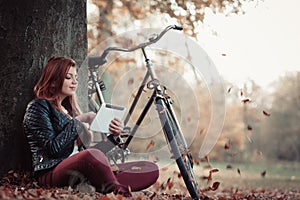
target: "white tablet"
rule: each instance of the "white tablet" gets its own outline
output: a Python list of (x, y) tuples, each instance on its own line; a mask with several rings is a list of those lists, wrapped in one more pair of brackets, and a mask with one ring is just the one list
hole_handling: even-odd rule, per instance
[(96, 115), (96, 116), (92, 123), (91, 122), (90, 130), (98, 132), (107, 133), (109, 133), (109, 125), (112, 119), (115, 118), (122, 120), (126, 110), (126, 108), (118, 105), (114, 105), (106, 103), (103, 103), (100, 108)]

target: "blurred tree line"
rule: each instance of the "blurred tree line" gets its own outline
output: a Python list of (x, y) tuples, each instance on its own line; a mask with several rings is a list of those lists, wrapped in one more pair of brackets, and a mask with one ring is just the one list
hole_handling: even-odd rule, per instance
[[(300, 127), (298, 123), (300, 116), (300, 72), (295, 72), (284, 76), (273, 84), (271, 88), (263, 89), (252, 80), (246, 80), (243, 88), (233, 85), (228, 80), (224, 80), (224, 86), (227, 90), (226, 99), (226, 116), (222, 134), (213, 150), (208, 156), (212, 159), (222, 161), (250, 161), (275, 159), (293, 161), (300, 161)], [(103, 0), (91, 0), (92, 12), (88, 12), (88, 27), (89, 53), (99, 54), (107, 45), (129, 47), (134, 43), (136, 38), (123, 38), (125, 40), (109, 41), (110, 37), (122, 32), (143, 27), (162, 28), (172, 22), (182, 25), (186, 34), (192, 37), (196, 37), (197, 31), (205, 16), (205, 9), (209, 8), (215, 12), (221, 12), (226, 14), (237, 13), (243, 13), (243, 4), (247, 1), (165, 1), (161, 0), (149, 1), (135, 1), (117, 0), (113, 1)], [(195, 104), (191, 104), (185, 108), (175, 107), (176, 112), (180, 116), (182, 125), (194, 129), (185, 132), (190, 142), (190, 147), (194, 155), (198, 155), (211, 115), (211, 98), (206, 84), (194, 73), (195, 82), (191, 85), (187, 83), (178, 85), (178, 81), (167, 80), (167, 85), (172, 88), (177, 88), (171, 91), (176, 95), (180, 93), (184, 94), (175, 100), (175, 103), (190, 102), (191, 92), (196, 100)], [(110, 84), (111, 90), (125, 74), (136, 67), (136, 63), (142, 63), (140, 55), (134, 54), (127, 57), (119, 58), (106, 69), (107, 74), (104, 79)], [(129, 104), (132, 99), (133, 92), (142, 78), (144, 71), (140, 69), (124, 79), (120, 95), (119, 93), (116, 102)], [(184, 76), (187, 71), (193, 71), (193, 67), (186, 64), (175, 57), (160, 52), (154, 55), (159, 64), (171, 67)], [(146, 135), (151, 135), (152, 130), (155, 130), (155, 125), (147, 125), (156, 121), (150, 115), (145, 122), (145, 128), (141, 130)], [(130, 147), (134, 151), (145, 151), (148, 142), (134, 141)], [(154, 150), (159, 148), (165, 143), (162, 135), (158, 134), (148, 139), (155, 141)], [(157, 71), (164, 81), (171, 74), (160, 67)], [(146, 94), (145, 101), (150, 94)], [(199, 113), (194, 111), (198, 109)]]

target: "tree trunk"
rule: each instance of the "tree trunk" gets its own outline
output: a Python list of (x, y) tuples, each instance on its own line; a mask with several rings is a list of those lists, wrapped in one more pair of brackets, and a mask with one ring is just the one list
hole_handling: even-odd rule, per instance
[(1, 166), (0, 177), (4, 173), (11, 169), (29, 169), (31, 164), (30, 155), (25, 137), (22, 128), (22, 122), (27, 103), (33, 98), (33, 88), (41, 73), (44, 66), (51, 55), (72, 57), (80, 66), (87, 53), (86, 12), (86, 1), (80, 0), (0, 0), (0, 41), (1, 45), (0, 56), (0, 96), (1, 100), (0, 107), (0, 160)]

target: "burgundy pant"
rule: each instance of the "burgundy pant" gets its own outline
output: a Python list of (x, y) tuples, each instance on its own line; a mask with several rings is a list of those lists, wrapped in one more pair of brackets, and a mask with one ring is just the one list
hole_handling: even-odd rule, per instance
[(129, 162), (120, 164), (118, 164), (119, 171), (118, 173), (114, 173), (108, 160), (104, 153), (97, 149), (87, 149), (67, 158), (61, 162), (53, 169), (38, 177), (38, 180), (41, 185), (62, 187), (76, 184), (81, 178), (81, 182), (85, 178), (100, 192), (112, 192), (115, 184), (119, 183), (126, 186), (130, 186), (132, 191), (138, 191), (147, 188), (156, 182), (159, 175), (158, 166), (152, 162), (146, 161)]

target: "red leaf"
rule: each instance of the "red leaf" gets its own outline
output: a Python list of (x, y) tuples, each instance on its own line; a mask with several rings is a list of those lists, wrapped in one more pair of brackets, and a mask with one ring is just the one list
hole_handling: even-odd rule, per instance
[(190, 122), (191, 121), (191, 117), (187, 117), (187, 122)]
[(220, 171), (217, 169), (213, 169), (208, 172), (210, 173), (215, 173)]
[(132, 78), (128, 80), (128, 85), (132, 85), (134, 83), (134, 79)]
[(201, 159), (201, 162), (205, 162), (209, 163), (209, 158), (207, 154), (205, 157)]
[(211, 188), (212, 192), (213, 191), (217, 190), (220, 184), (220, 182), (214, 182)]
[(248, 125), (247, 128), (250, 132), (252, 130), (252, 126)]
[(196, 165), (200, 165), (200, 159), (196, 158), (195, 160), (194, 158), (194, 162)]
[(182, 177), (181, 173), (177, 173), (177, 177), (180, 178)]
[(148, 150), (152, 148), (155, 144), (155, 143), (152, 139), (148, 145), (147, 144), (146, 150)]
[(105, 195), (103, 196), (98, 200), (110, 200), (110, 198)]
[(264, 110), (263, 109), (263, 114), (267, 116), (270, 116), (271, 114)]
[(166, 187), (167, 185), (168, 189), (171, 189), (174, 185), (172, 181), (171, 182), (171, 178), (170, 177), (167, 181)]
[(226, 143), (224, 146), (225, 151), (226, 150), (230, 149), (230, 146)]

